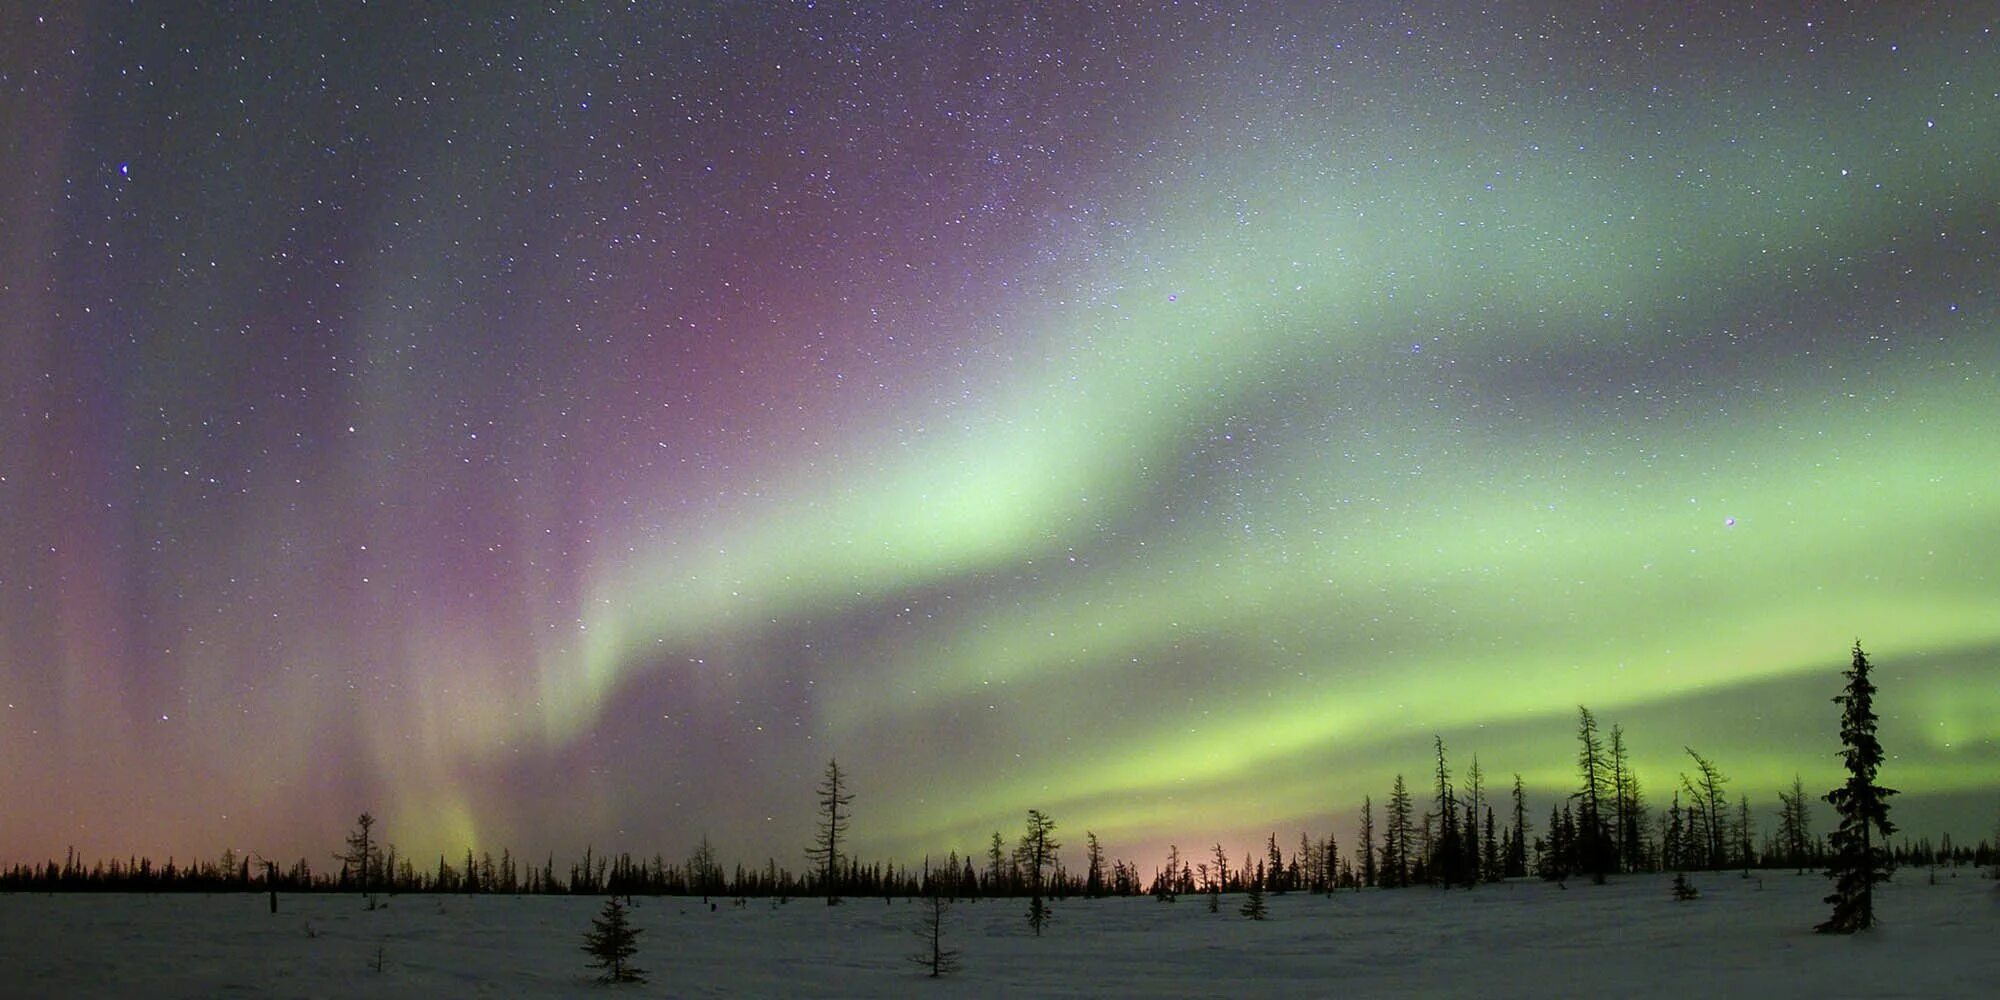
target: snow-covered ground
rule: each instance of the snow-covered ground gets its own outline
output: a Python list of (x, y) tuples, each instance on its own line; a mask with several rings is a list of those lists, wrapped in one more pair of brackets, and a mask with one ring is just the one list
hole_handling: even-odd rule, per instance
[(1037, 940), (1025, 926), (1026, 900), (959, 903), (949, 914), (947, 945), (960, 950), (961, 972), (932, 982), (910, 963), (921, 907), (907, 900), (853, 899), (833, 909), (814, 899), (706, 907), (697, 900), (640, 898), (632, 913), (648, 985), (597, 986), (579, 945), (602, 898), (385, 896), (388, 907), (368, 913), (357, 896), (281, 896), (279, 915), (268, 914), (265, 896), (0, 895), (0, 997), (170, 997), (1019, 996), (1459, 996), (1548, 998), (1574, 996), (1993, 996), (2000, 887), (1969, 869), (1928, 884), (1925, 871), (1906, 870), (1878, 893), (1879, 929), (1850, 939), (1812, 934), (1829, 882), (1817, 874), (1696, 874), (1699, 900), (1675, 904), (1666, 877), (1631, 876), (1601, 887), (1520, 882), (1465, 891), (1415, 890), (1271, 897), (1267, 923), (1239, 917), (1240, 897), (1224, 897), (1222, 913), (1209, 914), (1205, 898), (1058, 901), (1050, 930)]

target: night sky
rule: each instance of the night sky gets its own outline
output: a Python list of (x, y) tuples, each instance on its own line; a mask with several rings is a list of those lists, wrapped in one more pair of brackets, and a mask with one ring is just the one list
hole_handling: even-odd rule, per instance
[(1774, 829), (1779, 785), (1834, 783), (1839, 674), (1857, 637), (1875, 658), (1896, 821), (1914, 833), (1988, 836), (2000, 807), (2000, 13), (1988, 4), (1578, 4), (1473, 4), (729, 3), (470, 16), (449, 5), (8, 4), (0, 35), (0, 860), (253, 851), (323, 867), (364, 808), (403, 852), (627, 850), (679, 858), (706, 834), (727, 860), (803, 867), (818, 772), (835, 756), (852, 777), (854, 848), (867, 859), (974, 850), (1034, 807), (1150, 867), (1161, 848), (1351, 832), (1363, 794), (1381, 801), (1398, 771), (1423, 787), (1433, 733), (1499, 790), (1521, 772), (1540, 816), (1574, 771), (1576, 705), (1624, 726), (1649, 801), (1662, 807), (1695, 746)]

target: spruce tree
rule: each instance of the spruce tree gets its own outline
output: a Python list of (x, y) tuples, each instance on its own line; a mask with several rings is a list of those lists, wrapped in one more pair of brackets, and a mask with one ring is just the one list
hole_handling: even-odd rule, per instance
[(840, 841), (847, 829), (848, 817), (843, 811), (852, 800), (852, 794), (846, 790), (845, 777), (834, 760), (830, 759), (821, 783), (816, 790), (821, 814), (815, 842), (807, 851), (808, 858), (817, 863), (822, 889), (828, 905), (839, 904)]
[(1409, 885), (1410, 873), (1413, 805), (1402, 775), (1397, 774), (1387, 810), (1387, 825), (1381, 850), (1381, 861), (1378, 882), (1383, 888), (1401, 888)]
[[(1087, 898), (1100, 898), (1105, 890), (1103, 866), (1103, 852), (1098, 839), (1094, 832), (1086, 831), (1086, 850), (1087, 864), (1085, 890)], [(1170, 858), (1169, 871), (1173, 870)]]
[(1575, 797), (1578, 801), (1576, 851), (1578, 869), (1590, 872), (1595, 883), (1603, 885), (1609, 870), (1616, 867), (1615, 848), (1608, 833), (1604, 807), (1608, 790), (1606, 786), (1611, 774), (1593, 714), (1585, 706), (1579, 706), (1579, 750), (1578, 763), (1582, 786)]
[(1448, 770), (1446, 749), (1441, 737), (1433, 735), (1436, 759), (1435, 790), (1439, 828), (1437, 841), (1430, 859), (1430, 877), (1442, 887), (1448, 888), (1460, 880), (1460, 868), (1463, 852), (1456, 799)]
[(1614, 724), (1610, 732), (1609, 749), (1613, 778), (1613, 790), (1616, 821), (1614, 832), (1620, 863), (1625, 871), (1644, 870), (1646, 850), (1643, 837), (1645, 807), (1637, 775), (1630, 762), (1621, 726)]
[(601, 915), (593, 919), (593, 930), (587, 933), (582, 950), (595, 957), (592, 965), (604, 970), (598, 980), (605, 983), (646, 982), (644, 971), (626, 963), (637, 951), (636, 940), (640, 930), (631, 927), (627, 921), (624, 909), (617, 897), (608, 898)]
[(1525, 877), (1528, 873), (1526, 851), (1527, 835), (1530, 829), (1527, 814), (1524, 786), (1520, 774), (1516, 772), (1512, 789), (1513, 823), (1504, 865), (1506, 877)]
[(1282, 855), (1275, 839), (1275, 831), (1268, 835), (1267, 849), (1268, 865), (1262, 869), (1268, 890), (1274, 894), (1281, 894), (1286, 891)]
[(1371, 797), (1364, 796), (1359, 833), (1360, 843), (1357, 850), (1357, 854), (1361, 861), (1361, 882), (1364, 887), (1372, 888), (1377, 885), (1377, 869), (1374, 838), (1374, 826)]
[(1254, 877), (1248, 877), (1247, 898), (1240, 910), (1241, 914), (1249, 919), (1261, 921), (1267, 919), (1267, 911), (1263, 886), (1267, 874), (1264, 862), (1260, 860), (1257, 864)]
[(1683, 902), (1698, 898), (1699, 892), (1687, 878), (1685, 872), (1676, 872), (1672, 885), (1672, 896), (1675, 901)]
[(1851, 933), (1873, 926), (1872, 890), (1875, 884), (1888, 880), (1889, 852), (1874, 839), (1877, 834), (1884, 840), (1896, 830), (1888, 819), (1887, 799), (1897, 791), (1876, 785), (1876, 773), (1884, 758), (1876, 733), (1877, 719), (1871, 703), (1876, 689), (1870, 679), (1870, 663), (1858, 639), (1853, 646), (1847, 686), (1833, 701), (1842, 706), (1840, 733), (1843, 749), (1840, 753), (1849, 774), (1845, 783), (1824, 795), (1841, 818), (1830, 838), (1833, 857), (1827, 875), (1835, 881), (1835, 891), (1823, 900), (1834, 907), (1831, 916), (1814, 929), (1824, 933)]
[(1781, 804), (1779, 840), (1785, 855), (1786, 863), (1802, 874), (1807, 863), (1810, 850), (1810, 814), (1801, 778), (1796, 775), (1789, 791), (1780, 793)]
[(1690, 794), (1688, 821), (1689, 833), (1703, 853), (1702, 864), (1708, 869), (1719, 870), (1726, 866), (1726, 798), (1721, 788), (1728, 780), (1713, 763), (1690, 748), (1684, 748), (1697, 765), (1700, 781), (1692, 781), (1683, 774), (1682, 785)]
[(959, 952), (955, 949), (946, 949), (943, 943), (947, 917), (950, 907), (938, 886), (934, 884), (926, 897), (916, 934), (922, 943), (922, 950), (909, 956), (911, 962), (925, 969), (929, 978), (938, 978), (957, 971)]
[[(371, 833), (376, 822), (371, 813), (364, 812), (357, 818), (355, 831), (346, 837), (346, 852), (334, 856), (352, 872), (358, 889), (365, 894), (370, 893), (377, 883), (377, 874), (386, 870), (383, 851)], [(376, 909), (372, 897), (368, 904), (368, 910)]]
[(1061, 846), (1052, 836), (1057, 824), (1038, 809), (1030, 809), (1027, 814), (1027, 824), (1017, 850), (1017, 859), (1028, 880), (1031, 893), (1031, 907), (1028, 915), (1031, 928), (1038, 937), (1051, 915), (1043, 896), (1045, 872), (1057, 863), (1056, 852)]
[(1482, 865), (1485, 873), (1484, 877), (1487, 882), (1499, 882), (1504, 876), (1500, 847), (1496, 841), (1496, 827), (1495, 814), (1489, 805), (1485, 810), (1482, 842)]

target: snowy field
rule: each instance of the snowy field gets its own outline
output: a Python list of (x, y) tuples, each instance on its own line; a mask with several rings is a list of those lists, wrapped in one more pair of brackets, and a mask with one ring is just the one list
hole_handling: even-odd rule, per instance
[(1519, 882), (1467, 891), (1417, 890), (1271, 897), (1269, 922), (1238, 917), (1239, 897), (1224, 897), (1222, 913), (1209, 914), (1205, 898), (1058, 901), (1050, 930), (1038, 940), (1025, 927), (1026, 900), (960, 903), (949, 914), (947, 946), (960, 949), (960, 973), (933, 982), (909, 962), (922, 907), (907, 900), (855, 899), (833, 909), (814, 899), (705, 907), (698, 900), (640, 898), (631, 915), (642, 931), (636, 963), (651, 974), (647, 985), (597, 986), (579, 945), (602, 898), (385, 896), (388, 907), (368, 913), (357, 896), (281, 896), (279, 915), (268, 914), (265, 896), (0, 895), (0, 995), (8, 997), (334, 997), (1069, 996), (1348, 997), (1403, 996), (1556, 997), (1582, 996), (1993, 997), (2000, 887), (1969, 869), (1928, 885), (1925, 872), (1905, 870), (1877, 895), (1882, 927), (1851, 939), (1814, 935), (1828, 881), (1819, 875), (1693, 875), (1701, 899), (1675, 904), (1666, 877), (1627, 876), (1604, 887)]

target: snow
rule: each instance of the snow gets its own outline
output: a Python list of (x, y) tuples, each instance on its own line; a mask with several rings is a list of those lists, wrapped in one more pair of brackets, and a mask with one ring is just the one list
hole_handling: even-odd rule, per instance
[(1878, 929), (1847, 938), (1812, 934), (1829, 882), (1819, 875), (1710, 873), (1691, 876), (1702, 897), (1687, 903), (1672, 902), (1668, 876), (1626, 876), (1602, 887), (1519, 881), (1470, 891), (1425, 889), (1269, 897), (1272, 920), (1256, 923), (1238, 916), (1239, 896), (1210, 915), (1204, 897), (1057, 901), (1051, 930), (1038, 940), (1026, 929), (1027, 900), (961, 902), (949, 912), (946, 946), (961, 950), (959, 974), (933, 982), (912, 963), (922, 908), (908, 900), (854, 899), (833, 908), (818, 900), (718, 902), (713, 912), (698, 899), (640, 897), (629, 916), (642, 931), (635, 963), (651, 975), (645, 986), (599, 986), (579, 946), (602, 897), (396, 896), (372, 913), (353, 895), (282, 896), (275, 917), (261, 895), (0, 895), (0, 995), (27, 997), (206, 997), (1071, 996), (1691, 996), (1993, 996), (1991, 961), (2000, 918), (2000, 888), (1967, 868), (1929, 884), (1925, 872), (1906, 870), (1878, 892)]

